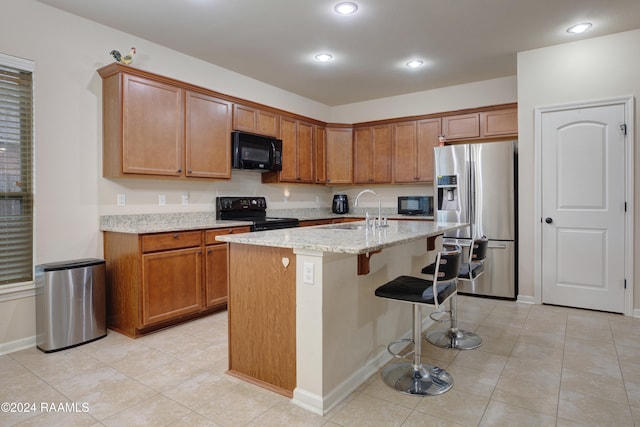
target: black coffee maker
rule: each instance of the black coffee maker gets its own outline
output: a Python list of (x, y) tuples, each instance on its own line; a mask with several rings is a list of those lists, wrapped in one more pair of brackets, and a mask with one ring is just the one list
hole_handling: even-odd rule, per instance
[(345, 214), (349, 212), (348, 198), (346, 194), (336, 194), (333, 198), (332, 208), (332, 212), (336, 214)]

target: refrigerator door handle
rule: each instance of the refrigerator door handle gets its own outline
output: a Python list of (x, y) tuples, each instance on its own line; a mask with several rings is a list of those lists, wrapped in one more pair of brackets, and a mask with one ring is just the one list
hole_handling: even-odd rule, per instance
[(507, 247), (507, 245), (505, 244), (490, 244), (486, 247), (488, 248), (495, 249), (506, 249)]

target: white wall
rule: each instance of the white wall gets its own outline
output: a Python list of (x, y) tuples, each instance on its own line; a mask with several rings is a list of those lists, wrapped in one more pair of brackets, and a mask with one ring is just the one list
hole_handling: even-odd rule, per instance
[(331, 111), (331, 121), (341, 123), (355, 123), (392, 118), (427, 114), (493, 105), (517, 102), (517, 90), (516, 77), (512, 76), (425, 91), (333, 107)]
[[(285, 185), (261, 185), (259, 175), (246, 172), (234, 173), (231, 181), (209, 182), (177, 182), (165, 180), (103, 179), (101, 172), (102, 153), (101, 80), (95, 70), (113, 61), (108, 53), (115, 48), (125, 52), (133, 45), (139, 51), (134, 66), (227, 94), (261, 103), (324, 121), (347, 123), (465, 108), (515, 101), (515, 78), (507, 78), (332, 108), (119, 31), (83, 19), (32, 0), (3, 0), (0, 18), (0, 52), (35, 61), (35, 70), (36, 232), (35, 264), (88, 257), (102, 257), (102, 239), (98, 227), (99, 216), (106, 214), (211, 210), (217, 194), (266, 194), (273, 208), (330, 206), (332, 193), (342, 190), (355, 195), (360, 188), (328, 188), (310, 185), (289, 186), (289, 200), (284, 199)], [(22, 293), (7, 296), (6, 287), (0, 290), (0, 353), (34, 337), (35, 331), (33, 296), (26, 296)], [(394, 207), (396, 194), (430, 194), (430, 186), (377, 186), (385, 206)], [(117, 193), (126, 193), (127, 206), (116, 207)], [(186, 191), (190, 193), (190, 206), (180, 206), (181, 194)], [(167, 195), (167, 206), (160, 208), (157, 203), (159, 193)], [(374, 200), (367, 200), (364, 206), (376, 204)]]
[[(520, 227), (520, 253), (519, 272), (521, 296), (534, 296), (534, 259), (536, 255), (533, 247), (535, 222), (539, 219), (534, 209), (535, 174), (534, 165), (534, 109), (538, 107), (632, 95), (637, 100), (640, 96), (640, 57), (637, 52), (640, 41), (640, 29), (628, 32), (519, 53), (518, 60), (519, 161)], [(636, 224), (634, 250), (637, 258), (640, 254), (640, 209), (635, 209)], [(634, 307), (640, 307), (640, 273), (637, 266), (634, 276)], [(639, 134), (636, 130), (635, 151), (635, 164), (640, 165)], [(639, 201), (640, 175), (636, 169), (634, 200)], [(635, 124), (639, 124), (640, 109), (636, 106)]]

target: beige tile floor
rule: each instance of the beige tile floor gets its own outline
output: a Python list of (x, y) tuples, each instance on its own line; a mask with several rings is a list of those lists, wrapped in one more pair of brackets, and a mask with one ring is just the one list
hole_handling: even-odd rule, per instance
[[(467, 297), (459, 297), (460, 327), (478, 332), (485, 339), (481, 348), (469, 351), (445, 350), (424, 343), (426, 361), (447, 369), (454, 377), (454, 388), (438, 397), (407, 396), (388, 389), (377, 373), (324, 418), (290, 404), (288, 399), (240, 381), (225, 374), (227, 360), (226, 313), (221, 313), (134, 340), (111, 331), (106, 338), (65, 351), (45, 354), (34, 348), (0, 356), (0, 402), (36, 403), (36, 412), (0, 413), (0, 426), (24, 425), (41, 426), (343, 426), (605, 426), (611, 427), (640, 425), (640, 319), (580, 310)], [(77, 412), (40, 412), (40, 404), (71, 402), (77, 404)]]

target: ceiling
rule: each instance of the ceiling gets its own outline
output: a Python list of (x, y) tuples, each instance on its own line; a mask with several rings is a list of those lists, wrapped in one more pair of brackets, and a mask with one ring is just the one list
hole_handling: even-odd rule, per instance
[[(516, 52), (640, 28), (640, 0), (354, 0), (360, 9), (351, 16), (339, 16), (332, 11), (337, 0), (38, 0), (44, 3), (145, 39), (330, 106), (340, 105), (483, 80), (516, 75)], [(580, 35), (566, 33), (567, 26), (585, 21), (593, 23), (593, 28)], [(331, 52), (335, 58), (329, 63), (319, 63), (312, 58), (319, 52)], [(415, 58), (423, 60), (425, 65), (418, 69), (408, 69), (405, 62)], [(124, 53), (130, 46), (113, 46)]]

